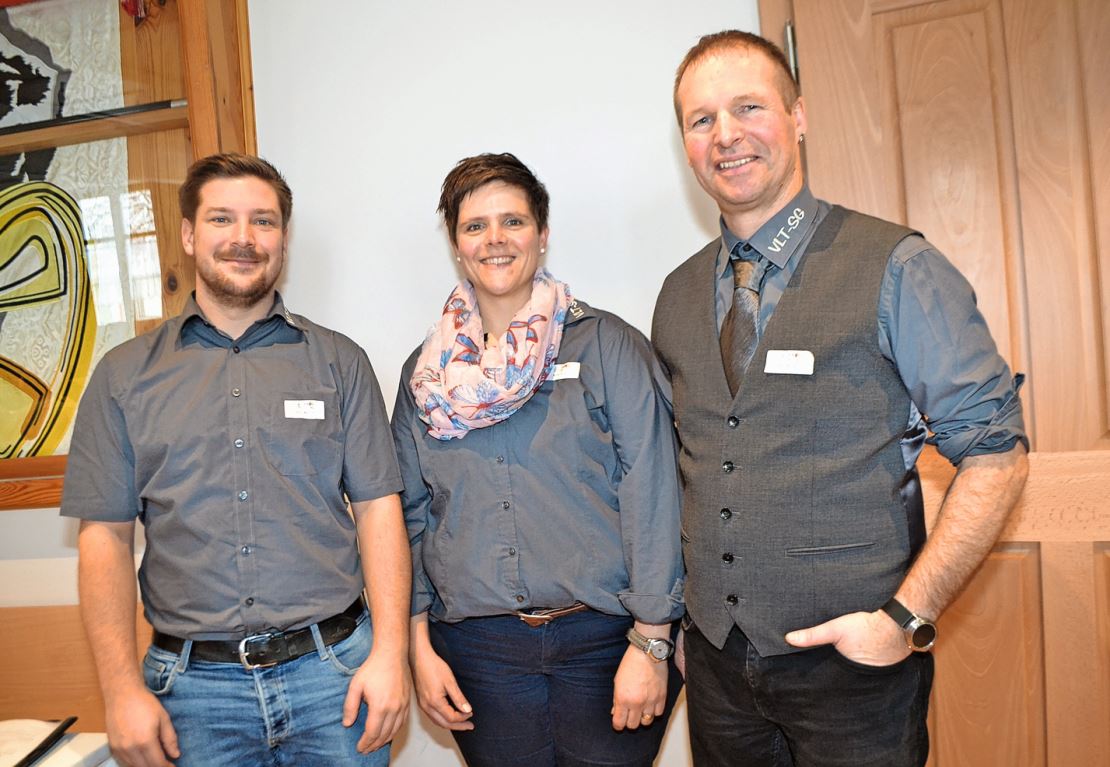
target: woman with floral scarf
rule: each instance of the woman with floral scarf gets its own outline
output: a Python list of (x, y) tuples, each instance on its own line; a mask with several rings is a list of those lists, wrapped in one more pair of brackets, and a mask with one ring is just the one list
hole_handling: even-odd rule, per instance
[(438, 320), (404, 367), (392, 425), (405, 487), (402, 497), (413, 553), (414, 578), (411, 664), (420, 707), (437, 725), (450, 729), (469, 765), (652, 765), (681, 682), (672, 659), (672, 624), (683, 612), (678, 490), (672, 417), (664, 378), (645, 337), (618, 317), (585, 304), (540, 265), (548, 243), (548, 194), (542, 183), (513, 154), (482, 155), (462, 160), (445, 179), (439, 206), (463, 280), (452, 291)]

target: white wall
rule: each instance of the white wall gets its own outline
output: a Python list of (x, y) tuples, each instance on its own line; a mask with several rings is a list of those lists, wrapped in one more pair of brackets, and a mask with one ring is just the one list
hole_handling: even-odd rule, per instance
[[(391, 408), (402, 363), (435, 319), (457, 278), (444, 230), (434, 211), (443, 177), (456, 161), (479, 152), (514, 151), (545, 183), (553, 201), (547, 268), (587, 302), (615, 312), (647, 334), (658, 288), (669, 271), (716, 234), (717, 212), (688, 171), (670, 99), (675, 67), (701, 34), (727, 28), (758, 29), (755, 0), (686, 2), (680, 11), (673, 0), (635, 0), (534, 2), (431, 0), (419, 3), (351, 2), (325, 4), (292, 0), (254, 0), (250, 3), (255, 105), (260, 153), (286, 173), (294, 192), (292, 255), (282, 289), (290, 308), (349, 335), (368, 352)], [(422, 718), (414, 720), (395, 752), (398, 767), (459, 764), (449, 737)], [(684, 705), (671, 726), (659, 765), (689, 765)]]
[[(647, 333), (658, 288), (667, 272), (716, 234), (717, 212), (687, 168), (670, 100), (674, 69), (700, 35), (726, 28), (758, 29), (756, 0), (704, 0), (679, 7), (671, 0), (566, 0), (556, 3), (431, 0), (420, 3), (312, 3), (301, 0), (252, 0), (250, 14), (259, 152), (285, 172), (295, 194), (291, 258), (282, 290), (291, 309), (348, 334), (367, 350), (391, 408), (402, 362), (421, 340), (457, 279), (445, 232), (435, 213), (441, 181), (457, 159), (484, 151), (513, 151), (545, 182), (552, 197), (548, 269), (588, 303), (614, 311)], [(416, 717), (404, 740), (396, 745), (398, 767), (459, 764), (448, 735)], [(659, 765), (688, 765), (684, 705), (676, 713)]]
[[(585, 301), (617, 313), (647, 333), (655, 297), (664, 275), (716, 233), (716, 212), (687, 170), (670, 102), (674, 67), (701, 34), (726, 28), (758, 29), (756, 0), (702, 0), (679, 7), (671, 0), (566, 0), (556, 3), (511, 3), (506, 0), (428, 0), (420, 4), (357, 1), (253, 0), (249, 3), (259, 150), (286, 174), (296, 195), (291, 260), (282, 288), (291, 309), (348, 334), (368, 351), (391, 408), (401, 364), (433, 321), (457, 276), (435, 208), (442, 178), (459, 158), (483, 151), (513, 151), (546, 182), (552, 198), (548, 268)], [(0, 606), (75, 603), (75, 524), (48, 510), (0, 513)], [(397, 767), (426, 767), (459, 764), (449, 736), (416, 717), (395, 749)], [(667, 767), (689, 764), (684, 707), (678, 708), (658, 763)]]

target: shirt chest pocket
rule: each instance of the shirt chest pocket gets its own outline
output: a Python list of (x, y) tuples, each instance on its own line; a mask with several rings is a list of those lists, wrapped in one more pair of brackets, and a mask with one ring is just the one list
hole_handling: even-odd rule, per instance
[(342, 456), (342, 424), (337, 393), (333, 391), (316, 390), (310, 391), (277, 393), (267, 405), (261, 429), (261, 444), (265, 458), (277, 473), (288, 476), (304, 476), (339, 472)]

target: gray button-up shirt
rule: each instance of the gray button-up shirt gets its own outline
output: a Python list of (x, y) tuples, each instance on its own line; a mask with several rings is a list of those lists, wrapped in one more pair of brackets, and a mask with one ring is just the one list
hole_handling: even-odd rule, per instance
[(158, 631), (195, 639), (237, 638), (269, 628), (286, 629), (304, 626), (345, 610), (363, 589), (354, 525), (346, 502), (369, 500), (397, 492), (401, 485), (380, 390), (366, 355), (352, 340), (286, 311), (279, 295), (269, 315), (233, 340), (209, 324), (191, 298), (183, 314), (109, 352), (92, 375), (78, 411), (65, 480), (61, 514), (89, 520), (125, 522), (139, 518), (145, 526), (146, 546), (139, 577), (146, 618)]
[[(944, 256), (919, 235), (905, 238), (892, 252), (882, 283), (876, 317), (880, 352), (895, 365), (914, 405), (909, 416), (907, 433), (919, 433), (923, 417), (932, 433), (927, 440), (955, 465), (966, 456), (1009, 451), (1020, 440), (1028, 447), (1018, 390), (1023, 377), (1014, 378), (1000, 355), (967, 281)], [(717, 262), (716, 315), (719, 329), (731, 300), (733, 285), (730, 257), (763, 262), (766, 269), (760, 295), (760, 330), (766, 327), (819, 223), (832, 207), (805, 188), (744, 243), (721, 220), (722, 243)], [(906, 447), (906, 466), (912, 467), (921, 449)]]
[(405, 488), (402, 497), (413, 552), (414, 578), (413, 610), (447, 621), (509, 613), (523, 609), (567, 606), (578, 600), (606, 614), (626, 614), (655, 625), (681, 616), (683, 576), (679, 532), (680, 505), (672, 414), (667, 404), (665, 377), (643, 335), (617, 317), (577, 302), (569, 311), (556, 363), (562, 366), (517, 412), (498, 424), (470, 431), (464, 438), (441, 442), (429, 436), (417, 415), (409, 384), (419, 349), (404, 366), (392, 423)]

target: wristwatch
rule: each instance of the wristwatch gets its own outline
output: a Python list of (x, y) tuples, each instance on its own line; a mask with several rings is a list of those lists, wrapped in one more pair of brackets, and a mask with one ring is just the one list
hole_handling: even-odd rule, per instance
[(908, 645), (911, 650), (918, 652), (928, 651), (935, 644), (937, 637), (937, 629), (934, 623), (913, 613), (900, 603), (896, 598), (892, 597), (882, 608), (903, 630)]
[(629, 642), (632, 646), (641, 650), (657, 663), (672, 657), (675, 649), (674, 644), (671, 640), (663, 638), (648, 638), (633, 627), (628, 630), (626, 635)]

